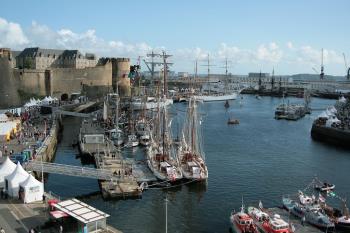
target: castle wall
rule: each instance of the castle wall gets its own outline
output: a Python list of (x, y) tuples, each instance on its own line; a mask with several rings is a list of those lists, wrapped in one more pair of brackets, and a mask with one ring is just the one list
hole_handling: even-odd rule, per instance
[(13, 74), (17, 82), (17, 89), (24, 92), (29, 94), (33, 94), (43, 96), (47, 95), (45, 83), (45, 71), (43, 70), (19, 69), (13, 69)]
[[(23, 105), (31, 95), (36, 95), (45, 96), (49, 95), (61, 98), (61, 94), (83, 93), (84, 95), (83, 86), (88, 86), (90, 91), (86, 94), (92, 93), (99, 96), (112, 89), (112, 66), (110, 62), (103, 66), (90, 67), (82, 69), (68, 68), (53, 68), (49, 70), (15, 69), (12, 69), (11, 62), (6, 58), (0, 58), (0, 108), (5, 109), (3, 108), (15, 107)], [(24, 96), (19, 96), (20, 92)], [(94, 92), (94, 88), (97, 90)]]
[(111, 63), (107, 63), (106, 65), (87, 68), (83, 69), (66, 68), (50, 69), (50, 85), (51, 89), (50, 91), (50, 95), (60, 98), (62, 94), (69, 94), (73, 93), (82, 92), (83, 85), (92, 86), (112, 86), (112, 67)]
[(14, 77), (12, 70), (12, 61), (11, 61), (6, 57), (0, 57), (0, 109), (6, 109), (12, 107), (16, 107), (20, 106), (20, 99), (17, 90), (17, 83)]

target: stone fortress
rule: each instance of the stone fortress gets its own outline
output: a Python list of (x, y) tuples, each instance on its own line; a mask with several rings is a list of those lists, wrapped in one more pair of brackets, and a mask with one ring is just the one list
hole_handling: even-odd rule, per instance
[(60, 99), (69, 97), (74, 93), (80, 93), (91, 98), (98, 98), (103, 96), (108, 92), (115, 91), (118, 82), (123, 76), (128, 75), (130, 66), (130, 58), (103, 58), (97, 59), (95, 55), (88, 53), (84, 55), (77, 50), (66, 50), (44, 49), (36, 47), (37, 48), (27, 48), (22, 51), (13, 51), (8, 48), (0, 48), (0, 108), (5, 108), (19, 106), (25, 102), (29, 96), (52, 96)]

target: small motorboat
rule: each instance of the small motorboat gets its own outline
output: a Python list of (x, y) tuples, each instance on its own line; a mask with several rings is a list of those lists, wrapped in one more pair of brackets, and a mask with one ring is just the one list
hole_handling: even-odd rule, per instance
[(261, 100), (261, 96), (259, 95), (254, 96), (257, 98), (255, 99)]
[(131, 134), (129, 135), (128, 136), (126, 144), (125, 142), (126, 147), (130, 148), (131, 147), (135, 147), (139, 145), (139, 140), (138, 140), (136, 135), (135, 134)]
[(239, 124), (239, 120), (237, 119), (229, 118), (227, 123), (230, 125), (231, 124)]
[(229, 108), (230, 106), (229, 101), (227, 99), (224, 105), (225, 108)]
[(330, 183), (325, 182), (321, 185), (315, 185), (315, 189), (320, 191), (325, 192), (334, 190), (335, 186), (334, 184), (330, 184)]
[(248, 207), (248, 214), (252, 217), (255, 224), (262, 232), (267, 233), (290, 233), (290, 226), (287, 222), (282, 219), (280, 215), (276, 214), (271, 218), (270, 218), (269, 214), (257, 208), (253, 207)]
[(150, 136), (149, 134), (145, 134), (141, 136), (140, 137), (140, 144), (144, 146), (149, 146), (150, 142), (151, 138), (150, 140)]

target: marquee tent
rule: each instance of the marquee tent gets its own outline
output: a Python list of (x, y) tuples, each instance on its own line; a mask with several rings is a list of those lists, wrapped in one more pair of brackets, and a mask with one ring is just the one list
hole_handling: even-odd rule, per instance
[(29, 175), (23, 168), (19, 162), (18, 162), (16, 167), (14, 171), (9, 175), (5, 177), (5, 179), (6, 189), (9, 196), (14, 197), (18, 197), (19, 189), (19, 184), (27, 179)]
[(14, 163), (7, 157), (4, 162), (0, 165), (0, 188), (4, 188), (5, 186), (5, 177), (9, 175), (14, 171), (16, 167), (15, 163)]
[(20, 189), (21, 197), (23, 199), (24, 203), (30, 203), (43, 200), (43, 193), (44, 195), (43, 185), (40, 181), (36, 180), (32, 175), (29, 175), (26, 180), (20, 183), (19, 185)]

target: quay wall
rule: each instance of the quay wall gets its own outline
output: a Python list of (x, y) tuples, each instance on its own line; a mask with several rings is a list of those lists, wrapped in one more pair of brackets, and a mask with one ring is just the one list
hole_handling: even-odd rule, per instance
[[(55, 120), (51, 128), (49, 133), (45, 139), (42, 145), (37, 152), (37, 154), (35, 160), (41, 163), (41, 158), (43, 162), (51, 162), (54, 160), (55, 154), (56, 151), (59, 138), (59, 133), (61, 129), (61, 123), (59, 119)], [(41, 179), (41, 174), (40, 172), (36, 172), (36, 176), (40, 181)]]

